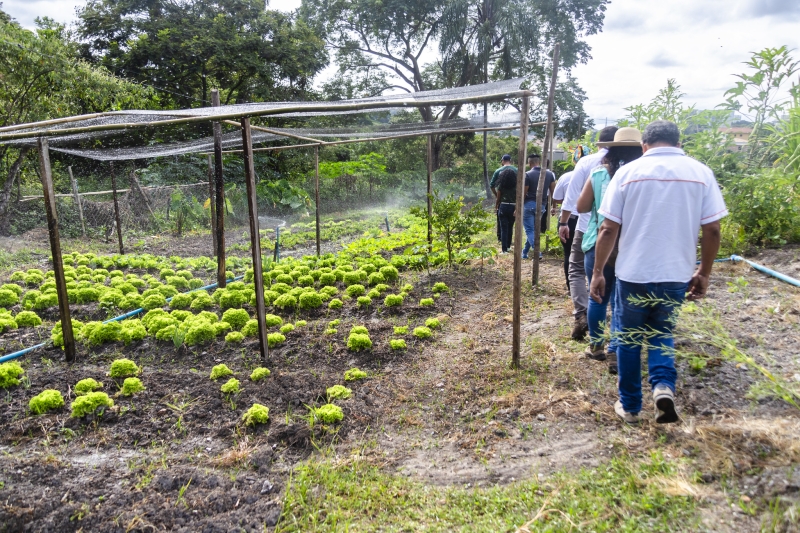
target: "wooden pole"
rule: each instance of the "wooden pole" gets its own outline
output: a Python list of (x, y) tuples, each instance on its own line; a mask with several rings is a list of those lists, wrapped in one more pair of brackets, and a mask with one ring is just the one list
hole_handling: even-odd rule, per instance
[(62, 326), (66, 361), (72, 363), (75, 359), (76, 351), (74, 335), (72, 325), (62, 258), (56, 206), (49, 154), (48, 142), (46, 138), (39, 138), (38, 143), (41, 170), (40, 174), (43, 190), (48, 228), (59, 309), (59, 315)]
[[(222, 135), (220, 122), (213, 122), (214, 152), (215, 180), (216, 224), (216, 248), (215, 252), (217, 257), (217, 283), (220, 288), (226, 287), (226, 255), (224, 229), (224, 216), (225, 208), (224, 187), (221, 139)], [(220, 106), (220, 98), (218, 89), (211, 90), (212, 106), (216, 107)], [(252, 150), (252, 144), (249, 149)]]
[(147, 208), (152, 220), (155, 221), (156, 217), (149, 198), (143, 190), (140, 185), (136, 176), (134, 167), (131, 171), (129, 180), (131, 185), (130, 191), (132, 192), (135, 190), (142, 200)]
[(521, 296), (522, 240), (523, 228), (522, 224), (524, 201), (524, 189), (525, 171), (524, 166), (527, 160), (527, 146), (529, 103), (529, 97), (524, 96), (522, 100), (518, 157), (518, 169), (515, 214), (513, 280), (513, 314), (512, 319), (513, 323), (512, 346), (512, 368), (519, 368), (520, 364), (521, 326)]
[(207, 157), (207, 167), (208, 187), (211, 228), (213, 252), (216, 255), (218, 247), (217, 240), (217, 225), (216, 212), (215, 189), (214, 170), (213, 157), (210, 153)]
[(318, 258), (321, 254), (321, 241), (320, 218), (320, 195), (319, 172), (319, 147), (318, 145), (314, 147), (315, 181), (315, 210), (316, 232), (316, 252)]
[(427, 142), (427, 207), (428, 220), (427, 229), (427, 237), (429, 252), (432, 250), (432, 226), (431, 222), (432, 212), (432, 162), (432, 135), (427, 135)]
[(82, 230), (82, 237), (86, 237), (85, 222), (84, 215), (82, 205), (82, 201), (78, 192), (77, 184), (72, 171), (72, 166), (68, 166), (68, 171), (70, 178), (73, 194), (74, 199), (78, 209)]
[(553, 128), (554, 98), (558, 69), (558, 65), (560, 50), (560, 45), (556, 44), (554, 48), (553, 57), (553, 67), (548, 98), (547, 122), (542, 153), (543, 160), (540, 172), (536, 194), (536, 199), (537, 211), (534, 223), (535, 225), (531, 282), (533, 286), (538, 285), (540, 264), (539, 257), (540, 246), (541, 216), (538, 215), (538, 209), (542, 204), (544, 187), (548, 163), (548, 158), (553, 156), (551, 152)]
[(118, 239), (119, 253), (123, 256), (125, 253), (123, 243), (122, 233), (117, 194), (117, 187), (113, 161), (111, 162), (110, 167), (112, 190), (116, 229)]
[(255, 177), (252, 147), (252, 136), (249, 118), (243, 118), (241, 122), (244, 153), (245, 178), (247, 191), (252, 259), (252, 263), (254, 271), (254, 281), (256, 297), (256, 318), (258, 322), (259, 342), (262, 361), (266, 364), (269, 358), (267, 329), (265, 321), (266, 312), (265, 307), (261, 248), (258, 215)]

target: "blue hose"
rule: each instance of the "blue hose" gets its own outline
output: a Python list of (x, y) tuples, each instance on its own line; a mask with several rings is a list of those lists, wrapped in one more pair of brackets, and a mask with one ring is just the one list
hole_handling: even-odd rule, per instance
[[(0, 357), (0, 363), (16, 359), (25, 355), (38, 348), (45, 346), (48, 343), (44, 342), (4, 356)], [(107, 323), (124, 320), (137, 315), (143, 312), (144, 308), (138, 308), (140, 309), (133, 310), (124, 314), (107, 320), (102, 323)], [(209, 285), (195, 289), (186, 292), (187, 294), (192, 292), (214, 288), (219, 284), (217, 282)], [(226, 281), (230, 282), (243, 279), (244, 276), (238, 276)], [(166, 299), (167, 303), (171, 301), (172, 297)]]
[(800, 287), (800, 280), (788, 276), (775, 271), (764, 266), (751, 261), (737, 255), (732, 255), (730, 259), (735, 262), (741, 261), (745, 262), (755, 269), (761, 272), (769, 275), (794, 286)]

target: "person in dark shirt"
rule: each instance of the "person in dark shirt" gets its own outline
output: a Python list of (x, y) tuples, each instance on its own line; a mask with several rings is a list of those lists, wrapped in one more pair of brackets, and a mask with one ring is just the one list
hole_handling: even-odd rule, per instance
[[(501, 249), (503, 254), (508, 253), (511, 244), (513, 227), (515, 219), (516, 202), (517, 192), (517, 170), (508, 167), (501, 172), (497, 181), (497, 191), (496, 208), (500, 225), (501, 235)], [(524, 188), (526, 195), (528, 191), (527, 187)]]
[[(527, 239), (522, 254), (522, 259), (528, 259), (528, 253), (530, 249), (534, 245), (535, 233), (535, 217), (537, 212), (536, 197), (539, 179), (541, 173), (540, 160), (540, 156), (536, 154), (531, 154), (528, 158), (528, 164), (530, 169), (525, 176), (525, 184), (527, 192), (524, 200), (523, 223)], [(547, 216), (547, 210), (546, 210), (548, 198), (552, 193), (555, 188), (555, 176), (550, 170), (545, 170), (545, 181), (541, 207), (538, 210), (542, 219), (541, 224), (542, 229), (546, 228)]]
[[(516, 166), (512, 165), (512, 159), (510, 154), (504, 154), (501, 159), (501, 166), (496, 170), (494, 172), (490, 181), (490, 189), (497, 198), (498, 194), (497, 186), (500, 175), (506, 169), (510, 168), (517, 172), (518, 170)], [(497, 237), (498, 241), (501, 241), (501, 230), (499, 214), (496, 211), (497, 223)]]

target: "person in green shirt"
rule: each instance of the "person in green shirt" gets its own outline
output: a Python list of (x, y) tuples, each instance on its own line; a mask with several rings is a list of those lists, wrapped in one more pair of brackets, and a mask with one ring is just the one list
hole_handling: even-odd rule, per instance
[[(513, 169), (516, 173), (518, 169), (512, 163), (511, 155), (506, 154), (501, 157), (501, 166), (494, 172), (490, 182), (490, 189), (497, 199), (498, 192), (497, 188), (498, 186), (498, 182), (501, 172), (509, 168)], [(499, 214), (498, 215), (496, 209), (497, 225), (497, 239), (502, 242), (501, 235), (501, 227)]]

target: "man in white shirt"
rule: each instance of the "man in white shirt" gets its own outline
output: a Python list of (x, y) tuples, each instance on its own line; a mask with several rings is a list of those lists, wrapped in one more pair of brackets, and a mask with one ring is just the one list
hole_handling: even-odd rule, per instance
[[(584, 262), (584, 254), (581, 247), (582, 238), (588, 226), (590, 213), (580, 214), (574, 232), (569, 229), (569, 218), (573, 213), (577, 214), (577, 201), (584, 186), (593, 169), (600, 165), (603, 158), (607, 152), (605, 148), (594, 154), (585, 156), (578, 161), (565, 194), (559, 225), (559, 235), (563, 244), (572, 237), (572, 244), (569, 256), (569, 281), (570, 293), (573, 303), (575, 321), (571, 337), (576, 340), (582, 340), (588, 332), (588, 326), (586, 315), (588, 304), (588, 293), (586, 287), (586, 276)], [(614, 126), (608, 126), (600, 131), (598, 140), (602, 142), (612, 142), (618, 128)]]
[[(687, 295), (690, 300), (701, 299), (706, 293), (712, 268), (720, 243), (720, 220), (728, 213), (713, 172), (706, 166), (687, 156), (679, 147), (680, 132), (674, 122), (656, 121), (647, 126), (642, 137), (644, 155), (621, 168), (610, 183), (599, 210), (605, 219), (599, 230), (590, 294), (595, 301), (600, 301), (605, 287), (603, 268), (619, 234), (619, 250), (616, 262), (617, 287), (615, 307), (621, 332), (617, 354), (619, 374), (618, 382), (620, 399), (615, 405), (615, 412), (627, 423), (638, 423), (642, 402), (641, 379), (641, 346), (648, 344), (648, 379), (653, 391), (657, 423), (669, 423), (679, 420), (673, 400), (677, 375), (674, 364), (673, 330), (675, 314)], [(698, 230), (702, 230), (701, 263), (695, 270)], [(645, 337), (641, 331), (653, 332)]]
[[(578, 214), (571, 214), (568, 219), (567, 224), (569, 239), (562, 241), (562, 245), (564, 256), (564, 270), (567, 287), (569, 292), (570, 283), (569, 278), (569, 262), (570, 252), (578, 218)], [(573, 170), (562, 175), (557, 181), (552, 196), (552, 201), (551, 216), (557, 216), (557, 207), (563, 203), (564, 198), (567, 187), (574, 173)]]

